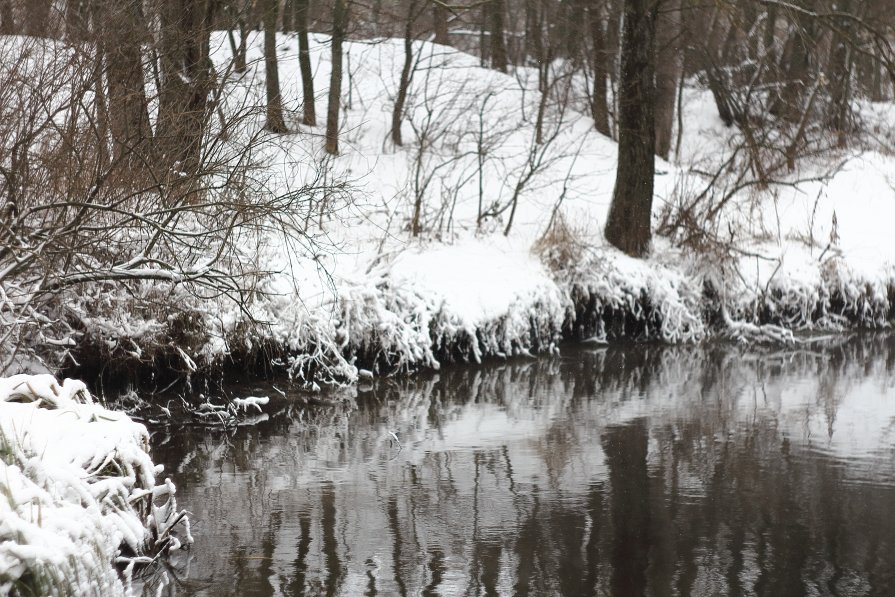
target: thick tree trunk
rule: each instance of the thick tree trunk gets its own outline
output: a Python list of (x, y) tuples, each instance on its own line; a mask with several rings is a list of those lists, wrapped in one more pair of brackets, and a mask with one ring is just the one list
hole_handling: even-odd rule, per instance
[(0, 35), (12, 35), (16, 33), (16, 29), (12, 7), (11, 0), (0, 0)]
[(566, 7), (566, 12), (564, 22), (564, 41), (566, 57), (577, 65), (581, 63), (582, 54), (581, 50), (585, 32), (585, 4), (586, 0), (572, 0), (562, 5)]
[(450, 41), (449, 37), (448, 18), (448, 13), (443, 4), (436, 2), (433, 5), (433, 18), (434, 40), (435, 44), (449, 45)]
[(281, 30), (284, 32), (291, 32), (295, 31), (296, 25), (296, 6), (297, 0), (284, 0), (281, 23)]
[[(89, 16), (87, 0), (67, 0), (65, 10), (65, 33), (67, 38), (72, 42), (81, 42), (87, 39), (89, 31)], [(0, 5), (4, 4), (5, 0), (0, 0)], [(1, 22), (3, 17), (0, 17)]]
[(588, 14), (593, 52), (592, 60), (593, 80), (593, 85), (591, 103), (591, 109), (596, 130), (607, 136), (611, 135), (608, 119), (607, 86), (607, 77), (608, 73), (605, 41), (604, 24), (600, 8), (601, 0), (591, 0)]
[(651, 239), (651, 220), (654, 177), (655, 123), (654, 113), (655, 89), (654, 81), (656, 8), (655, 0), (625, 0), (619, 88), (619, 150), (616, 180), (605, 230), (605, 237), (609, 242), (629, 255), (642, 258), (648, 252)]
[(681, 33), (680, 22), (680, 0), (665, 0), (660, 6), (657, 22), (656, 44), (657, 48), (656, 83), (656, 155), (668, 160), (671, 147), (678, 79), (680, 75), (681, 63), (679, 38)]
[(538, 62), (542, 59), (543, 53), (542, 19), (541, 4), (541, 0), (525, 0), (525, 11), (526, 25), (525, 40), (526, 54), (531, 58)]
[(165, 166), (190, 175), (196, 173), (200, 165), (201, 144), (210, 111), (207, 99), (211, 85), (209, 47), (212, 3), (208, 0), (161, 0), (160, 7), (162, 46), (160, 54), (161, 62), (161, 88), (159, 98), (159, 108), (157, 142), (160, 158)]
[(490, 47), (491, 67), (506, 74), (508, 62), (506, 46), (504, 35), (504, 15), (505, 9), (504, 0), (489, 0), (486, 5), (489, 17), (488, 22), (490, 33)]
[(151, 137), (147, 98), (145, 90), (142, 51), (142, 44), (146, 39), (145, 20), (138, 0), (119, 1), (115, 0), (103, 0), (100, 5), (105, 40), (108, 93), (108, 107), (110, 130), (113, 142), (113, 158), (117, 160), (126, 159), (127, 167), (136, 168), (145, 163), (145, 156), (141, 156), (143, 147)]
[(280, 91), (276, 43), (277, 24), (279, 9), (279, 0), (265, 0), (264, 13), (264, 47), (266, 86), (266, 119), (265, 128), (275, 133), (284, 133), (288, 131), (284, 121), (282, 103)]
[(809, 86), (809, 79), (810, 58), (809, 49), (813, 39), (813, 24), (809, 18), (799, 12), (791, 15), (792, 27), (787, 55), (785, 79), (781, 96), (782, 110), (782, 117), (791, 122), (798, 122), (801, 118), (804, 102)]
[(49, 30), (51, 8), (53, 3), (52, 0), (28, 0), (25, 4), (26, 9), (25, 16), (25, 27), (27, 35), (39, 37), (46, 37)]
[(332, 65), (328, 98), (325, 151), (332, 155), (338, 155), (339, 151), (338, 144), (340, 109), (343, 59), (342, 48), (348, 21), (348, 11), (347, 0), (335, 0), (331, 49), (331, 59)]
[(296, 13), (296, 27), (299, 44), (299, 63), (302, 81), (303, 101), (303, 124), (310, 126), (316, 126), (316, 116), (313, 77), (310, 59), (308, 28), (308, 18), (309, 0), (297, 0)]

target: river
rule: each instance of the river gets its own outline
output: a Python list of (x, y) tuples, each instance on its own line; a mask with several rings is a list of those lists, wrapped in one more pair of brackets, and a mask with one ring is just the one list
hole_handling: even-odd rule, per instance
[[(895, 337), (855, 336), (808, 343), (789, 349), (712, 345), (675, 347), (632, 344), (588, 349), (564, 348), (562, 356), (458, 367), (360, 385), (356, 400), (346, 405), (304, 408), (279, 399), (256, 423), (229, 430), (173, 425), (153, 429), (153, 459), (164, 463), (177, 486), (180, 506), (190, 511), (195, 544), (147, 583), (146, 594), (153, 594), (166, 573), (162, 595), (257, 596), (288, 595), (443, 595), (895, 595)], [(236, 395), (276, 394), (262, 383), (230, 388)]]

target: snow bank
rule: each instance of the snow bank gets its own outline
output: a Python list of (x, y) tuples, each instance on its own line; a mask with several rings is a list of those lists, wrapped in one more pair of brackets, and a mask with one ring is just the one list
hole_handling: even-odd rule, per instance
[(127, 579), (134, 566), (154, 554), (181, 546), (172, 527), (186, 520), (177, 512), (173, 485), (168, 481), (157, 486), (155, 479), (163, 467), (154, 465), (148, 453), (148, 433), (143, 425), (93, 402), (83, 383), (69, 379), (60, 384), (50, 375), (18, 375), (0, 379), (0, 567), (0, 593), (32, 594), (119, 595), (129, 593), (113, 563), (125, 568)]
[[(895, 158), (879, 153), (830, 157), (846, 165), (826, 179), (815, 177), (826, 165), (810, 163), (783, 184), (736, 193), (721, 211), (716, 225), (717, 253), (688, 249), (675, 239), (657, 237), (649, 259), (632, 260), (606, 244), (602, 234), (615, 176), (616, 144), (594, 130), (585, 97), (572, 90), (568, 111), (548, 102), (543, 145), (532, 141), (539, 99), (535, 71), (521, 67), (508, 75), (480, 68), (478, 60), (452, 48), (416, 41), (416, 69), (408, 96), (402, 148), (389, 143), (391, 112), (403, 59), (403, 44), (394, 39), (345, 42), (351, 65), (338, 158), (322, 152), (322, 128), (300, 125), (300, 77), (295, 36), (278, 36), (281, 87), (290, 135), (263, 133), (264, 114), (245, 122), (246, 133), (263, 135), (256, 161), (264, 166), (257, 174), (273, 192), (286, 194), (315, 179), (348, 181), (351, 191), (323, 199), (306, 222), (308, 235), (321, 245), (299, 247), (279, 237), (246, 239), (244, 260), (262, 272), (249, 304), (238, 306), (221, 297), (201, 300), (175, 288), (163, 292), (144, 284), (129, 296), (102, 287), (71, 297), (64, 313), (82, 323), (82, 345), (96, 351), (102, 367), (117, 361), (130, 371), (143, 367), (185, 374), (228, 363), (273, 365), (316, 388), (320, 382), (357, 380), (358, 366), (382, 374), (460, 360), (470, 361), (550, 350), (563, 338), (600, 342), (621, 337), (692, 343), (719, 333), (739, 339), (792, 338), (785, 330), (889, 327), (895, 313), (895, 251), (889, 230), (895, 211)], [(708, 92), (688, 87), (684, 95), (682, 151), (673, 165), (657, 159), (655, 222), (713, 179), (708, 174), (726, 159), (738, 132), (721, 125)], [(265, 105), (262, 36), (249, 34), (247, 73), (229, 80), (221, 108)], [(314, 34), (310, 50), (318, 93), (324, 98), (330, 69), (328, 37)], [(548, 222), (569, 221), (574, 233), (545, 250)], [(224, 33), (212, 37), (212, 58), (223, 73), (231, 53)], [(423, 233), (413, 238), (409, 229), (418, 197)], [(523, 181), (512, 226), (507, 235), (508, 203)], [(177, 303), (185, 313), (173, 318), (158, 303)]]

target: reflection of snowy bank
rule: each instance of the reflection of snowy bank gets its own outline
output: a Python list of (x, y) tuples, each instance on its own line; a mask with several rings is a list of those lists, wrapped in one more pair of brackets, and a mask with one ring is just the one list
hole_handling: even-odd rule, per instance
[(147, 430), (122, 413), (108, 410), (94, 402), (82, 383), (67, 379), (61, 386), (49, 375), (0, 378), (0, 564), (0, 593), (30, 594), (115, 595), (127, 592), (113, 563), (129, 570), (147, 554), (152, 555), (181, 545), (172, 524), (179, 518), (170, 481), (156, 486), (155, 476), (162, 471), (149, 459)]

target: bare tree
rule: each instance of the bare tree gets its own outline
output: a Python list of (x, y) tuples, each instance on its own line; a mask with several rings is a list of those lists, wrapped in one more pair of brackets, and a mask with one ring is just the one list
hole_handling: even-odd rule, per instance
[(504, 0), (488, 0), (482, 5), (487, 18), (487, 24), (490, 36), (490, 51), (491, 67), (501, 72), (507, 72), (508, 59), (504, 34), (504, 23), (505, 7)]
[(279, 13), (279, 0), (266, 0), (263, 8), (264, 24), (264, 46), (266, 89), (266, 121), (265, 128), (275, 133), (284, 133), (288, 132), (283, 115), (282, 101), (280, 91), (276, 41), (277, 25)]
[(608, 119), (607, 88), (608, 65), (606, 47), (606, 34), (604, 30), (604, 19), (602, 13), (602, 0), (590, 0), (588, 7), (588, 17), (592, 47), (592, 70), (593, 76), (591, 106), (591, 111), (596, 130), (607, 136), (611, 135)]
[(681, 11), (680, 0), (663, 0), (658, 13), (656, 40), (657, 63), (656, 68), (656, 106), (655, 110), (656, 126), (656, 155), (668, 160), (671, 147), (677, 89), (681, 68), (680, 36), (681, 32)]
[(295, 11), (295, 20), (299, 46), (299, 63), (302, 82), (303, 114), (303, 124), (310, 126), (316, 126), (316, 119), (313, 75), (310, 60), (310, 56), (308, 32), (308, 22), (309, 0), (295, 0), (297, 4)]
[(342, 46), (347, 30), (349, 15), (348, 0), (335, 0), (333, 12), (333, 23), (331, 45), (331, 66), (330, 86), (328, 94), (328, 100), (326, 134), (325, 151), (332, 155), (338, 155), (339, 151), (338, 141), (340, 124), (341, 93), (343, 62), (343, 53)]
[(654, 113), (655, 91), (654, 77), (655, 55), (655, 29), (657, 10), (656, 0), (625, 0), (624, 20), (619, 87), (619, 138), (618, 161), (614, 190), (605, 229), (606, 240), (628, 254), (637, 257), (643, 257), (649, 250), (651, 238), (651, 220), (654, 177), (655, 120)]

